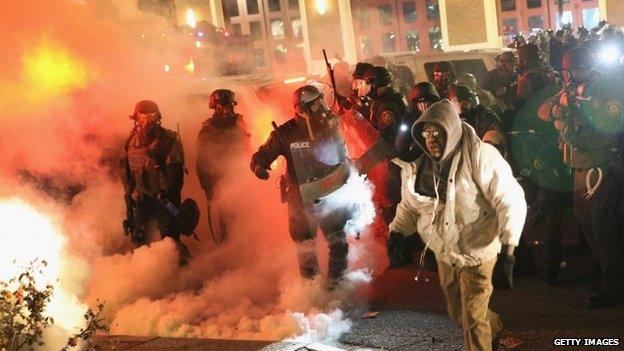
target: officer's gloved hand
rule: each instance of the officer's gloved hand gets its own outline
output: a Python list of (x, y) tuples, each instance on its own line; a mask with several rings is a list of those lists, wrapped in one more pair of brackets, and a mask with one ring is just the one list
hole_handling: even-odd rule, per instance
[(270, 175), (267, 169), (262, 166), (258, 164), (253, 167), (253, 171), (256, 176), (260, 179), (262, 180), (266, 180), (269, 179)]
[(394, 268), (404, 266), (412, 263), (411, 253), (406, 245), (406, 240), (405, 236), (401, 233), (395, 232), (390, 232), (387, 242), (387, 253), (390, 260), (390, 268)]

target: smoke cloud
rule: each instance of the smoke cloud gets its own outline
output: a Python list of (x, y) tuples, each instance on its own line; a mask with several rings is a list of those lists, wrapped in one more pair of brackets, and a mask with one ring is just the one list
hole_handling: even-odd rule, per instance
[[(254, 178), (248, 167), (250, 153), (270, 134), (272, 119), (279, 123), (290, 117), (282, 113), (285, 101), (258, 100), (250, 85), (232, 82), (209, 83), (187, 73), (162, 70), (168, 57), (154, 48), (165, 47), (170, 53), (180, 47), (165, 18), (138, 11), (132, 1), (8, 0), (0, 13), (0, 65), (2, 89), (0, 93), (0, 205), (18, 201), (54, 222), (54, 231), (63, 245), (45, 248), (45, 241), (35, 239), (39, 258), (55, 257), (59, 265), (56, 305), (49, 306), (51, 315), (70, 310), (81, 311), (104, 300), (112, 334), (207, 337), (276, 340), (304, 335), (313, 341), (334, 338), (349, 327), (347, 309), (362, 309), (366, 303), (362, 288), (383, 263), (383, 247), (364, 231), (361, 241), (350, 238), (350, 272), (335, 290), (327, 292), (322, 278), (303, 282), (299, 277), (295, 248), (287, 232), (286, 207), (280, 204), (275, 182), (283, 167), (280, 163), (266, 183)], [(151, 244), (135, 249), (120, 227), (125, 214), (119, 162), (132, 122), (128, 117), (137, 101), (150, 98), (160, 105), (163, 127), (179, 131), (185, 148), (187, 174), (182, 196), (197, 200), (203, 213), (197, 231), (200, 241), (183, 237), (194, 258), (187, 267), (178, 267), (174, 241), (156, 236)], [(236, 111), (243, 114), (251, 135), (251, 149), (226, 161), (227, 175), (217, 190), (215, 201), (227, 219), (228, 239), (223, 245), (214, 245), (207, 231), (206, 202), (195, 172), (195, 139), (203, 121), (210, 115), (205, 95), (217, 87), (235, 90), (239, 104)], [(0, 248), (11, 244), (20, 253), (35, 252), (34, 247), (16, 247), (10, 237), (29, 233), (29, 223), (17, 222), (0, 230)], [(57, 325), (46, 338), (48, 349), (57, 349), (82, 321), (74, 317), (65, 325)], [(318, 243), (322, 263), (327, 260), (327, 249), (321, 237)], [(0, 207), (0, 219), (4, 224), (11, 214)], [(178, 61), (187, 62), (183, 51)], [(363, 215), (371, 209), (361, 208)]]

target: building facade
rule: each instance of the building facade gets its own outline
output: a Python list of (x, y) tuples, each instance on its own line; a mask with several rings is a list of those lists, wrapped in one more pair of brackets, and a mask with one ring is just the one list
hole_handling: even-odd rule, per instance
[(620, 16), (608, 14), (624, 11), (624, 0), (194, 0), (177, 0), (176, 5), (179, 17), (191, 3), (204, 3), (210, 8), (204, 11), (211, 17), (207, 20), (216, 26), (223, 27), (232, 35), (248, 35), (253, 38), (254, 46), (253, 60), (258, 71), (271, 70), (282, 67), (295, 70), (319, 71), (322, 66), (321, 49), (326, 49), (330, 58), (341, 57), (352, 63), (381, 53), (398, 52), (431, 52), (445, 49), (454, 50), (500, 47), (517, 33), (529, 34), (533, 30), (559, 27), (564, 24), (593, 28), (602, 19), (619, 20)]

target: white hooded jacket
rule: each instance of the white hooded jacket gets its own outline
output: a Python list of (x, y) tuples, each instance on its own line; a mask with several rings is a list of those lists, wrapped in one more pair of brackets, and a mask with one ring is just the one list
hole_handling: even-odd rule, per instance
[[(424, 241), (434, 252), (438, 259), (456, 267), (475, 266), (494, 259), (501, 250), (501, 244), (517, 246), (523, 229), (527, 208), (523, 190), (514, 177), (510, 167), (496, 148), (480, 140), (471, 126), (461, 121), (452, 104), (446, 99), (431, 106), (414, 125), (412, 134), (420, 146), (425, 150), (425, 154), (415, 161), (408, 163), (397, 159), (392, 160), (402, 168), (402, 199), (398, 206), (396, 215), (390, 226), (390, 230), (408, 235), (417, 231)], [(444, 204), (435, 198), (421, 195), (415, 192), (415, 184), (419, 167), (423, 162), (425, 157), (430, 157), (424, 144), (421, 132), (425, 122), (436, 123), (445, 129), (447, 136), (447, 143), (440, 161), (450, 163)]]

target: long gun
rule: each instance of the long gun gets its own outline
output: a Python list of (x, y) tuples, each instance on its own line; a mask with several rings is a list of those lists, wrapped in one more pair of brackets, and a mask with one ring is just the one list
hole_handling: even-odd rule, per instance
[(334, 71), (327, 57), (325, 49), (322, 49), (323, 56), (325, 61), (326, 65), (327, 72), (330, 78), (330, 82), (332, 87), (333, 93), (333, 101), (332, 108), (337, 102), (340, 110), (347, 109), (351, 108), (349, 101), (338, 94), (336, 86), (335, 76)]
[[(565, 138), (575, 144), (576, 144), (577, 133), (574, 119), (580, 117), (581, 110), (578, 106), (578, 101), (584, 99), (580, 96), (577, 97), (578, 85), (573, 88), (567, 87), (567, 108), (563, 111), (564, 132)], [(563, 157), (563, 162), (567, 165), (571, 167), (572, 163), (572, 148), (577, 145), (572, 145), (567, 141), (563, 140), (561, 145)]]
[(330, 81), (333, 91), (334, 105), (337, 101), (337, 93), (336, 88), (335, 77), (333, 69), (331, 65), (328, 60), (325, 49), (322, 49), (323, 56), (325, 61), (328, 74), (330, 78)]
[(130, 194), (125, 194), (124, 198), (126, 205), (126, 219), (123, 220), (122, 224), (125, 236), (133, 237), (135, 233), (135, 228), (134, 214), (136, 203)]

